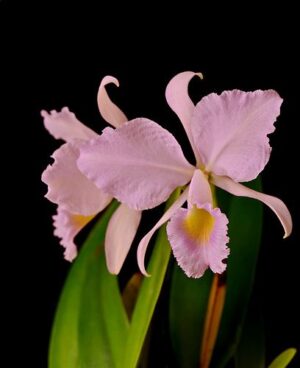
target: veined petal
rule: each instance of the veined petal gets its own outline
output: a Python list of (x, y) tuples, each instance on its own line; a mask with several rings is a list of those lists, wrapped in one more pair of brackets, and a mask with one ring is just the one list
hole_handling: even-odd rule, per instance
[(44, 119), (44, 126), (54, 138), (58, 139), (62, 139), (67, 142), (68, 142), (74, 139), (82, 139), (86, 140), (89, 139), (94, 138), (98, 135), (95, 132), (80, 122), (76, 117), (74, 113), (70, 111), (67, 107), (64, 107), (59, 113), (55, 110), (50, 111), (50, 113), (44, 110), (41, 111), (41, 114)]
[(112, 102), (107, 93), (105, 86), (111, 83), (119, 87), (119, 81), (115, 78), (111, 76), (105, 76), (102, 80), (99, 87), (97, 99), (99, 111), (104, 120), (113, 126), (118, 127), (128, 120), (124, 113)]
[(42, 175), (42, 181), (48, 185), (48, 191), (46, 195), (46, 198), (55, 203), (65, 210), (71, 213), (87, 216), (95, 214), (101, 211), (108, 205), (112, 198), (112, 197), (104, 193), (100, 190), (78, 170), (76, 163), (79, 156), (79, 148), (83, 141), (78, 141), (71, 143), (66, 143), (53, 153), (54, 164), (48, 166)]
[(137, 211), (129, 208), (125, 205), (121, 204), (114, 213), (111, 218), (108, 225), (105, 238), (105, 243), (106, 261), (109, 272), (113, 274), (117, 274), (119, 273), (130, 248), (133, 240), (135, 236), (141, 219), (141, 211)]
[(179, 197), (169, 208), (151, 230), (143, 237), (138, 246), (137, 255), (138, 265), (140, 269), (140, 270), (145, 276), (149, 276), (145, 268), (144, 262), (145, 258), (146, 251), (149, 243), (152, 237), (156, 231), (157, 230), (172, 217), (172, 215), (186, 202), (188, 195), (189, 187), (184, 190), (184, 191)]
[(290, 235), (292, 230), (292, 219), (289, 211), (285, 204), (279, 199), (275, 197), (258, 192), (253, 190), (233, 181), (227, 177), (220, 177), (213, 174), (213, 181), (215, 185), (225, 190), (234, 195), (239, 196), (253, 198), (259, 200), (265, 204), (275, 213), (282, 225), (285, 233), (284, 238)]
[(180, 120), (185, 130), (194, 151), (195, 155), (199, 162), (199, 155), (195, 147), (192, 136), (190, 126), (193, 113), (195, 107), (194, 104), (190, 98), (188, 92), (188, 87), (189, 83), (194, 76), (198, 76), (199, 78), (203, 79), (203, 75), (201, 73), (197, 73), (189, 71), (187, 71), (178, 74), (170, 80), (167, 86), (165, 94), (167, 102), (169, 106), (176, 114)]
[(256, 178), (263, 169), (268, 161), (270, 156), (271, 149), (267, 135), (273, 132), (275, 128), (274, 123), (280, 112), (280, 108), (282, 100), (275, 90), (271, 90), (263, 91), (259, 90), (254, 92), (245, 92), (238, 90), (224, 92), (220, 95), (213, 93), (203, 98), (197, 105), (194, 111), (191, 128), (195, 144), (200, 152), (202, 160), (208, 171), (212, 171), (215, 175), (227, 176), (238, 182), (249, 181)]
[(226, 268), (226, 264), (222, 261), (227, 258), (229, 254), (229, 249), (226, 245), (229, 239), (227, 236), (227, 227), (228, 221), (226, 216), (218, 208), (212, 209), (210, 202), (203, 205), (196, 204), (193, 208), (185, 209), (181, 208), (176, 211), (167, 226), (167, 234), (175, 257), (179, 265), (187, 275), (189, 277), (198, 278), (202, 276), (208, 267), (215, 273), (222, 273)]
[(77, 256), (77, 248), (74, 242), (74, 238), (87, 223), (92, 220), (93, 216), (85, 216), (72, 214), (69, 212), (59, 207), (58, 206), (57, 213), (53, 218), (54, 222), (53, 223), (55, 229), (53, 234), (61, 239), (60, 243), (65, 249), (64, 256), (66, 260), (71, 261)]
[(209, 183), (206, 177), (202, 171), (198, 169), (195, 171), (191, 181), (190, 186), (188, 197), (188, 206), (191, 207), (197, 203), (212, 203), (213, 202), (211, 190)]
[(121, 202), (136, 210), (150, 209), (165, 201), (176, 187), (184, 185), (190, 180), (194, 169), (186, 160), (179, 144), (169, 132), (150, 120), (141, 118), (130, 121), (117, 129), (108, 128), (104, 130), (102, 135), (97, 138), (82, 145), (78, 162), (79, 169), (102, 190), (116, 198)]

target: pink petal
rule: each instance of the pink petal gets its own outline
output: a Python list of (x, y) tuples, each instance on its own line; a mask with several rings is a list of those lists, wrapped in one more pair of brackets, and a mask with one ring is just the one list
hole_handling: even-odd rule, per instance
[(198, 169), (199, 170), (195, 170), (194, 174), (191, 181), (190, 186), (188, 198), (188, 202), (189, 206), (190, 207), (195, 204), (200, 202), (203, 203), (212, 203), (213, 201), (211, 190), (209, 183), (207, 178), (202, 171)]
[(127, 255), (137, 231), (141, 218), (141, 212), (129, 208), (125, 205), (121, 204), (114, 213), (110, 220), (106, 233), (105, 240), (105, 244), (106, 260), (108, 269), (110, 273), (115, 274), (119, 273)]
[(140, 269), (140, 270), (145, 276), (149, 276), (145, 268), (144, 261), (147, 248), (150, 241), (155, 232), (166, 222), (170, 219), (173, 214), (186, 202), (188, 195), (189, 188), (186, 188), (185, 190), (180, 196), (169, 208), (164, 214), (161, 218), (151, 230), (143, 237), (138, 246), (137, 255), (138, 265)]
[(58, 206), (57, 213), (53, 218), (54, 222), (53, 222), (55, 230), (54, 229), (54, 235), (62, 239), (61, 240), (60, 243), (65, 249), (64, 255), (66, 260), (71, 261), (77, 256), (77, 249), (74, 240), (75, 237), (86, 224), (91, 221), (94, 216), (87, 216), (75, 215), (59, 207)]
[(79, 148), (83, 141), (78, 141), (71, 143), (66, 143), (53, 153), (54, 164), (48, 166), (42, 175), (42, 181), (48, 185), (48, 191), (46, 195), (46, 198), (60, 206), (65, 210), (75, 214), (79, 214), (87, 216), (96, 214), (105, 208), (111, 200), (111, 196), (105, 194), (101, 191), (78, 170), (76, 163), (79, 156)]
[(125, 115), (110, 99), (107, 93), (105, 86), (111, 83), (119, 87), (119, 81), (115, 78), (111, 76), (105, 76), (102, 80), (99, 87), (97, 99), (100, 113), (104, 120), (113, 126), (118, 127), (122, 125), (123, 123), (129, 121)]
[(98, 135), (95, 132), (80, 122), (76, 117), (74, 113), (70, 112), (68, 108), (64, 107), (60, 112), (53, 110), (49, 113), (42, 109), (41, 114), (44, 119), (44, 123), (45, 127), (54, 138), (58, 139), (62, 139), (68, 142), (74, 139), (82, 139), (86, 140), (89, 139), (94, 138)]
[(176, 187), (184, 185), (190, 180), (194, 169), (186, 160), (178, 143), (170, 133), (155, 123), (147, 119), (139, 118), (126, 123), (116, 130), (109, 128), (105, 129), (100, 137), (88, 142), (81, 147), (78, 163), (79, 169), (102, 190), (116, 198), (121, 202), (136, 210), (141, 210), (155, 207), (165, 201)]
[(275, 213), (282, 225), (285, 233), (284, 238), (290, 235), (292, 230), (292, 219), (289, 211), (284, 203), (279, 199), (275, 197), (258, 192), (244, 186), (242, 184), (236, 183), (229, 178), (225, 177), (221, 177), (214, 175), (213, 178), (215, 185), (225, 190), (234, 195), (239, 196), (253, 198), (259, 200), (268, 206)]
[(203, 79), (203, 75), (200, 73), (195, 73), (190, 71), (186, 71), (178, 74), (174, 77), (170, 81), (167, 86), (165, 94), (167, 102), (171, 109), (175, 112), (182, 123), (197, 158), (199, 157), (198, 153), (194, 146), (193, 138), (191, 134), (190, 127), (193, 112), (195, 108), (194, 104), (190, 98), (188, 92), (188, 87), (189, 83), (194, 76), (197, 76)]
[(187, 275), (189, 277), (198, 278), (202, 276), (207, 268), (209, 268), (215, 273), (221, 273), (226, 269), (226, 265), (222, 261), (229, 256), (229, 249), (226, 245), (229, 239), (227, 236), (227, 227), (228, 221), (226, 216), (220, 212), (219, 208), (213, 209), (209, 203), (202, 205), (197, 205), (197, 209), (202, 209), (208, 212), (214, 219), (214, 223), (213, 228), (208, 239), (204, 241), (200, 239), (193, 238), (188, 232), (185, 227), (185, 220), (189, 213), (193, 209), (186, 209), (180, 208), (172, 217), (167, 226), (167, 233), (175, 257), (179, 265)]
[(267, 135), (274, 131), (274, 123), (280, 112), (280, 108), (282, 100), (278, 94), (273, 90), (249, 92), (245, 92), (237, 90), (223, 92), (220, 96), (214, 93), (203, 98), (197, 105), (193, 115), (191, 129), (194, 140), (201, 154), (202, 160), (206, 167), (207, 171), (211, 171), (217, 175), (227, 176), (238, 182), (249, 181), (257, 177), (269, 160), (271, 150)]

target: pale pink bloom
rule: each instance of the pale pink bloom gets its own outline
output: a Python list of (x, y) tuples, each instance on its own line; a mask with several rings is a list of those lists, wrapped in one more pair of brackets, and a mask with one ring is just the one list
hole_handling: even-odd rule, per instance
[[(46, 129), (57, 139), (63, 139), (66, 143), (53, 153), (54, 164), (48, 166), (41, 178), (48, 186), (47, 198), (58, 205), (57, 214), (53, 217), (54, 221), (55, 235), (61, 238), (61, 244), (65, 249), (64, 255), (67, 260), (71, 261), (77, 256), (77, 250), (74, 239), (81, 229), (111, 202), (112, 196), (105, 193), (79, 171), (76, 164), (82, 144), (92, 138), (97, 138), (98, 134), (80, 122), (72, 112), (66, 107), (59, 112), (53, 111), (49, 112), (41, 111)], [(130, 209), (126, 204), (121, 204), (113, 215), (109, 223), (105, 240), (105, 247), (108, 269), (113, 273), (118, 273), (125, 259), (137, 230), (141, 217), (141, 212)], [(128, 120), (124, 114), (110, 99), (104, 87), (111, 82), (119, 87), (119, 83), (114, 77), (106, 76), (101, 82), (98, 93), (98, 105), (100, 113), (104, 119), (114, 127), (119, 127)]]
[[(170, 133), (154, 122), (144, 118), (136, 119), (126, 123), (116, 130), (106, 128), (101, 136), (90, 140), (81, 146), (78, 167), (98, 188), (134, 209), (139, 210), (152, 208), (165, 201), (176, 187), (189, 185), (153, 228), (141, 241), (138, 248), (138, 263), (141, 270), (145, 275), (144, 258), (148, 244), (155, 231), (168, 220), (167, 230), (168, 236), (175, 258), (189, 277), (201, 277), (208, 267), (214, 272), (221, 273), (227, 266), (222, 262), (228, 255), (227, 218), (219, 209), (213, 207), (210, 182), (236, 195), (254, 198), (262, 201), (274, 211), (283, 225), (286, 237), (290, 234), (292, 227), (291, 216), (284, 203), (278, 199), (252, 190), (238, 183), (256, 178), (263, 169), (269, 159), (271, 149), (267, 135), (274, 131), (274, 123), (279, 114), (282, 100), (274, 90), (247, 92), (236, 90), (224, 92), (220, 95), (213, 93), (204, 97), (195, 107), (188, 95), (188, 83), (197, 74), (192, 72), (183, 72), (174, 77), (169, 83), (166, 90), (166, 98), (170, 107), (179, 117), (189, 138), (197, 162), (194, 167), (186, 160), (179, 144)], [(181, 208), (187, 200), (188, 208)]]

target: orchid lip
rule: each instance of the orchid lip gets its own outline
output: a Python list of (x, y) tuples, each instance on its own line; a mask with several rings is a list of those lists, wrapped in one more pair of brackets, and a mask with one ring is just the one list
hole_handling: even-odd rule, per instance
[(198, 208), (195, 204), (188, 212), (184, 221), (184, 227), (189, 236), (195, 240), (196, 240), (198, 245), (204, 245), (208, 243), (209, 239), (214, 227), (215, 221), (214, 217), (206, 210), (202, 208)]

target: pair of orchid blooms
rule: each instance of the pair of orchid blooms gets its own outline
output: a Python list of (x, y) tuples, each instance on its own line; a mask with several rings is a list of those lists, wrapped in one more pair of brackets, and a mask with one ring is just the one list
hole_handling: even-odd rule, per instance
[[(283, 226), (286, 238), (292, 231), (292, 222), (290, 214), (284, 203), (277, 198), (250, 189), (239, 183), (254, 180), (263, 169), (269, 160), (271, 149), (267, 135), (274, 131), (274, 123), (279, 114), (282, 100), (275, 90), (247, 92), (238, 90), (226, 91), (221, 94), (212, 93), (201, 99), (195, 107), (188, 94), (189, 81), (195, 76), (202, 78), (201, 73), (188, 72), (177, 74), (168, 84), (166, 90), (166, 99), (169, 106), (178, 116), (188, 137), (196, 159), (194, 167), (187, 161), (179, 144), (172, 134), (153, 121), (145, 118), (137, 118), (129, 121), (121, 110), (110, 100), (105, 86), (112, 83), (119, 87), (118, 80), (110, 76), (104, 77), (100, 85), (97, 99), (101, 117), (116, 129), (109, 127), (99, 134), (82, 124), (66, 107), (60, 111), (42, 112), (46, 129), (57, 139), (63, 139), (66, 143), (53, 153), (54, 164), (48, 166), (41, 177), (48, 186), (47, 198), (58, 205), (57, 213), (54, 217), (54, 234), (60, 238), (65, 251), (65, 258), (71, 262), (76, 256), (77, 250), (73, 240), (80, 230), (115, 198), (121, 203), (111, 218), (105, 235), (105, 251), (108, 270), (115, 275), (119, 273), (139, 226), (142, 210), (151, 209), (166, 201), (176, 188), (183, 187), (183, 192), (139, 243), (137, 253), (138, 264), (142, 273), (147, 275), (144, 263), (145, 255), (150, 239), (158, 228), (167, 222), (167, 235), (175, 257), (179, 265), (189, 277), (200, 278), (208, 267), (215, 273), (222, 273), (227, 266), (223, 261), (229, 256), (227, 229), (228, 219), (219, 209), (214, 207), (211, 185), (215, 185), (234, 195), (248, 197), (262, 201), (274, 211)], [(187, 208), (183, 207), (187, 201)]]

